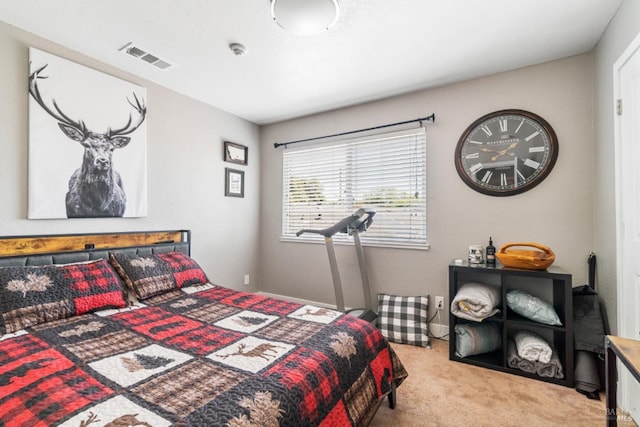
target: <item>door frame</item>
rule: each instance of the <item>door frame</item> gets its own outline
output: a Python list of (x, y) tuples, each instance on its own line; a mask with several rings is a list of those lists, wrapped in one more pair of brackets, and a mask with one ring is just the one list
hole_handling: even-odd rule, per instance
[[(624, 274), (623, 236), (624, 232), (623, 215), (623, 193), (622, 189), (623, 169), (622, 148), (623, 144), (622, 137), (622, 117), (617, 112), (617, 99), (623, 99), (621, 83), (621, 71), (625, 64), (635, 55), (640, 55), (640, 32), (627, 47), (613, 65), (613, 88), (614, 144), (615, 176), (616, 240), (616, 300), (617, 308), (616, 323), (618, 335), (636, 339), (638, 325), (628, 325), (623, 315), (625, 306), (630, 302), (629, 297), (637, 297), (633, 291), (634, 283), (624, 284)], [(620, 407), (624, 409), (630, 407), (631, 403), (630, 391), (634, 380), (626, 370), (622, 369), (619, 373), (620, 380), (618, 384), (618, 388), (620, 399)], [(624, 102), (622, 107), (624, 115)]]

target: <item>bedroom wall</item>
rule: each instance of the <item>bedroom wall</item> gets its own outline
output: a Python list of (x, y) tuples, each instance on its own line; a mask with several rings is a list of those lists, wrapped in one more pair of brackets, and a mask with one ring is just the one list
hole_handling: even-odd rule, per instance
[[(428, 238), (432, 247), (428, 251), (365, 247), (373, 293), (385, 292), (407, 295), (426, 294), (448, 296), (448, 266), (453, 258), (466, 258), (468, 244), (487, 244), (490, 234), (498, 248), (506, 242), (533, 241), (550, 246), (556, 253), (556, 264), (573, 274), (574, 286), (587, 282), (587, 256), (593, 248), (593, 82), (593, 58), (591, 53), (577, 56), (438, 88), (416, 92), (380, 101), (266, 126), (261, 129), (262, 159), (261, 178), (262, 182), (260, 268), (261, 291), (328, 303), (334, 302), (327, 256), (324, 245), (280, 242), (282, 174), (281, 151), (273, 149), (273, 143), (334, 133), (411, 119), (436, 113), (435, 124), (427, 124)], [(458, 138), (469, 124), (484, 114), (504, 108), (517, 108), (535, 112), (550, 122), (558, 135), (560, 147), (557, 164), (547, 179), (534, 189), (519, 195), (503, 198), (486, 196), (469, 189), (456, 174), (453, 157)], [(358, 267), (353, 247), (341, 246), (337, 250), (347, 305), (362, 305)], [(443, 318), (434, 322), (446, 325), (449, 319)]]
[(610, 23), (594, 51), (595, 65), (595, 129), (596, 141), (595, 146), (594, 225), (594, 245), (598, 260), (597, 289), (607, 309), (607, 315), (612, 333), (617, 334), (617, 324), (616, 259), (615, 186), (614, 130), (613, 65), (626, 48), (640, 32), (640, 0), (625, 0)]
[[(244, 274), (250, 274), (254, 280), (257, 276), (257, 244), (259, 209), (259, 153), (259, 129), (257, 125), (104, 64), (0, 22), (0, 51), (3, 57), (0, 72), (0, 91), (2, 98), (0, 105), (0, 192), (0, 235), (22, 235), (174, 229), (192, 229), (192, 254), (214, 282), (236, 288), (255, 289), (256, 279), (251, 288), (242, 287)], [(148, 217), (120, 219), (27, 220), (28, 106), (28, 49), (30, 45), (39, 49), (145, 87), (147, 91), (148, 175)], [(245, 198), (224, 197), (224, 166), (232, 166), (245, 170)], [(248, 146), (250, 163), (245, 167), (222, 162), (223, 140), (229, 140)], [(82, 148), (78, 145), (78, 165), (82, 157)]]

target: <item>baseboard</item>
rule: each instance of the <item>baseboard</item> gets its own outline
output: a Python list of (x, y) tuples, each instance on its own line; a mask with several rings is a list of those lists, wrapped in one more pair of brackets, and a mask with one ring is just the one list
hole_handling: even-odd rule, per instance
[(429, 325), (430, 336), (441, 339), (447, 341), (449, 341), (449, 329), (448, 325), (438, 324), (432, 322)]
[(312, 305), (325, 308), (336, 309), (335, 305), (328, 304), (314, 301), (297, 298), (283, 295), (259, 291), (258, 294), (273, 298), (279, 299), (292, 302), (308, 305)]
[[(307, 305), (312, 305), (325, 308), (335, 309), (335, 306), (329, 304), (298, 298), (282, 295), (259, 291), (257, 293), (265, 296), (284, 300)], [(430, 336), (442, 339), (448, 341), (449, 339), (448, 332), (449, 334), (449, 329), (448, 325), (430, 322), (429, 327)], [(349, 308), (347, 306), (347, 311)]]

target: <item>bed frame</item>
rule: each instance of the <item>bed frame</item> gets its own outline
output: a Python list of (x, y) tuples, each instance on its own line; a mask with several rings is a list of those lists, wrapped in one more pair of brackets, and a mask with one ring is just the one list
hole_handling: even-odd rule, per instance
[(0, 237), (0, 266), (29, 266), (72, 263), (108, 258), (110, 252), (117, 252), (144, 255), (176, 251), (190, 255), (191, 237), (191, 230), (166, 230), (162, 231), (126, 232), (79, 234), (69, 234), (26, 236), (10, 236)]

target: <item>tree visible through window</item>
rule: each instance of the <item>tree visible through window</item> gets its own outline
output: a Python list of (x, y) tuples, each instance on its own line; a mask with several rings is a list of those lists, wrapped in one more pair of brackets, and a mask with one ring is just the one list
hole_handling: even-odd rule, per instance
[[(363, 243), (426, 246), (426, 141), (424, 129), (420, 128), (330, 143), (297, 149), (288, 148), (283, 153), (283, 238), (293, 238), (298, 230), (305, 228), (320, 229), (328, 227), (361, 207), (376, 210), (373, 226), (361, 236)], [(317, 235), (305, 234), (299, 239), (315, 239)]]

